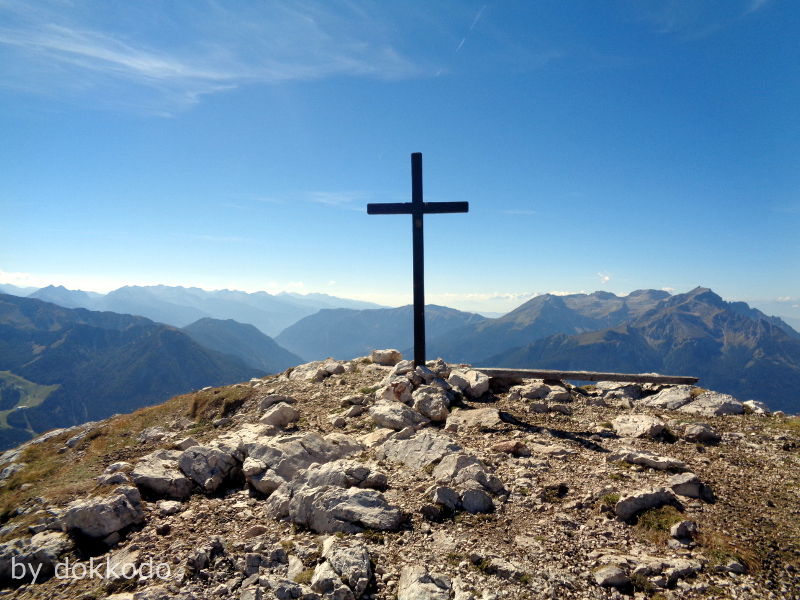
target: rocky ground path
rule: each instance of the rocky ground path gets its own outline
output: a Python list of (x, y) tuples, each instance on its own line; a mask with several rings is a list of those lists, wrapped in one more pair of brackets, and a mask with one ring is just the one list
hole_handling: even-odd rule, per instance
[[(379, 351), (359, 360), (309, 362), (277, 376), (178, 397), (161, 406), (50, 434), (0, 456), (0, 594), (15, 598), (64, 598), (134, 600), (222, 598), (454, 599), (489, 598), (800, 598), (800, 426), (798, 419), (769, 414), (763, 406), (693, 387), (601, 383), (581, 389), (556, 381), (499, 382), (469, 368), (436, 361), (415, 370), (394, 351)], [(93, 559), (114, 571), (129, 564), (136, 576), (61, 578), (58, 565), (89, 565)], [(166, 565), (170, 576), (141, 578), (143, 565)], [(14, 578), (14, 564), (29, 569), (26, 583)]]

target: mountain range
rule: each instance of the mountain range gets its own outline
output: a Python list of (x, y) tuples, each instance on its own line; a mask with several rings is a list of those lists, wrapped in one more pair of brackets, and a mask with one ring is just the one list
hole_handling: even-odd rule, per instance
[[(171, 396), (206, 386), (233, 383), (266, 374), (262, 364), (256, 367), (238, 357), (222, 353), (199, 344), (187, 332), (140, 317), (115, 313), (66, 308), (34, 299), (0, 294), (0, 444), (0, 448), (11, 446), (50, 428), (67, 426), (98, 419), (164, 400)], [(194, 335), (209, 337), (209, 332), (219, 328), (201, 322), (193, 327)]]
[[(394, 348), (405, 349), (413, 345), (413, 306), (408, 305), (404, 307), (360, 310), (346, 309), (323, 309), (313, 315), (303, 318), (280, 333), (275, 339), (277, 343), (307, 360), (316, 360), (328, 357), (344, 360), (365, 355), (378, 348)], [(426, 305), (425, 310), (426, 333), (428, 337), (448, 336), (449, 332), (481, 323), (487, 320), (484, 316), (435, 305)]]
[[(411, 305), (398, 308), (322, 308), (308, 315), (317, 305), (348, 301), (320, 295), (300, 296), (217, 292), (161, 286), (121, 288), (105, 296), (50, 286), (33, 293), (54, 301), (0, 294), (0, 448), (15, 444), (51, 427), (61, 427), (133, 409), (196, 388), (235, 382), (325, 357), (348, 359), (368, 354), (372, 349), (395, 347), (411, 355), (413, 314)], [(428, 357), (483, 366), (665, 373), (700, 377), (700, 384), (746, 399), (756, 399), (793, 414), (800, 409), (800, 351), (800, 334), (779, 318), (770, 317), (742, 302), (727, 302), (706, 287), (675, 295), (663, 291), (639, 290), (622, 297), (609, 293), (537, 296), (497, 319), (430, 304), (426, 309)], [(131, 314), (70, 308), (66, 305), (105, 303), (136, 312), (150, 312), (183, 324), (183, 329)], [(288, 304), (299, 317), (272, 339), (252, 321), (277, 323), (289, 319)], [(242, 321), (205, 316), (237, 310)], [(281, 306), (278, 318), (267, 310), (273, 300)]]
[[(800, 334), (779, 318), (768, 316), (742, 302), (727, 302), (708, 288), (697, 288), (685, 294), (672, 295), (662, 290), (639, 290), (622, 297), (606, 292), (560, 296), (550, 294), (538, 295), (504, 316), (492, 319), (435, 306), (426, 307), (428, 357), (440, 357), (449, 362), (498, 367), (633, 372), (657, 372), (701, 377), (700, 383), (742, 398), (765, 401), (774, 409), (800, 413), (800, 395), (786, 390), (800, 389)], [(323, 310), (285, 329), (275, 341), (307, 359), (329, 356), (344, 359), (366, 354), (370, 348), (394, 346), (409, 354), (411, 345), (412, 316), (410, 308), (353, 311)], [(450, 317), (440, 322), (441, 314)]]
[(334, 297), (324, 294), (306, 294), (282, 293), (275, 295), (264, 292), (250, 293), (232, 290), (209, 291), (198, 288), (159, 285), (155, 286), (125, 286), (105, 294), (66, 289), (62, 286), (48, 286), (37, 290), (28, 296), (69, 308), (82, 308), (143, 316), (154, 321), (178, 327), (184, 327), (202, 318), (233, 319), (241, 323), (251, 324), (267, 335), (273, 336), (300, 319), (324, 308), (379, 308), (378, 304)]

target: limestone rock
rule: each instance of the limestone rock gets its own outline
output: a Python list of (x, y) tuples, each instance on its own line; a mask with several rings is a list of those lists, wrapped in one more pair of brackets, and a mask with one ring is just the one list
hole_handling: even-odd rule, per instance
[(450, 600), (452, 585), (447, 577), (433, 573), (429, 573), (423, 566), (404, 566), (401, 571), (397, 591), (397, 600)]
[(300, 413), (292, 406), (285, 402), (281, 402), (271, 407), (263, 414), (259, 420), (260, 423), (280, 428), (284, 428), (299, 419)]
[(490, 496), (482, 489), (478, 487), (470, 487), (461, 494), (460, 501), (460, 505), (466, 512), (473, 513), (489, 513), (494, 511), (494, 505)]
[(372, 570), (369, 552), (364, 545), (356, 543), (342, 541), (333, 536), (326, 539), (323, 543), (322, 556), (340, 578), (349, 588), (355, 598), (360, 598), (366, 590), (372, 577)]
[(676, 494), (687, 497), (694, 498), (701, 498), (703, 485), (698, 477), (693, 473), (688, 472), (677, 474), (671, 477), (668, 482), (669, 488)]
[(73, 548), (73, 543), (66, 533), (46, 531), (38, 533), (29, 538), (20, 538), (0, 543), (0, 585), (11, 583), (18, 583), (22, 580), (13, 581), (12, 576), (12, 563), (25, 566), (26, 571), (26, 578), (21, 581), (29, 580), (31, 568), (37, 573), (37, 583), (52, 577), (59, 557)]
[(414, 427), (430, 422), (423, 415), (400, 402), (394, 402), (380, 401), (369, 409), (369, 414), (372, 419), (378, 426), (392, 429), (398, 431), (408, 427)]
[(426, 430), (417, 433), (413, 436), (403, 440), (394, 438), (386, 441), (377, 451), (378, 458), (399, 462), (413, 468), (422, 469), (441, 460), (448, 455), (460, 452), (463, 449), (446, 434)]
[(432, 492), (431, 499), (434, 504), (438, 504), (451, 511), (455, 511), (460, 505), (460, 496), (456, 491), (448, 487), (438, 486)]
[(338, 531), (346, 533), (357, 533), (366, 528), (381, 530), (397, 530), (401, 522), (401, 513), (399, 509), (389, 505), (381, 493), (371, 490), (352, 488), (345, 489), (329, 486), (318, 488), (306, 488), (299, 491), (291, 498), (289, 505), (289, 519), (295, 523), (305, 526), (318, 533), (334, 533)]
[(449, 415), (450, 398), (444, 390), (437, 386), (427, 385), (420, 387), (412, 393), (413, 408), (433, 422), (442, 422), (446, 420)]
[(663, 432), (665, 428), (665, 423), (660, 419), (647, 415), (632, 414), (628, 415), (621, 415), (615, 418), (612, 422), (612, 426), (616, 434), (622, 437), (643, 438), (645, 437), (652, 438), (657, 436)]
[(733, 397), (729, 395), (711, 391), (708, 391), (698, 396), (692, 401), (680, 407), (678, 411), (707, 417), (742, 414), (744, 411), (744, 405)]
[(378, 402), (382, 401), (391, 402), (399, 402), (407, 404), (412, 402), (413, 384), (407, 377), (400, 377), (392, 380), (375, 392), (375, 397)]
[(67, 508), (63, 515), (63, 521), (68, 531), (74, 531), (91, 538), (102, 539), (129, 526), (139, 524), (145, 521), (141, 503), (141, 497), (137, 489), (133, 487), (119, 487), (113, 494), (103, 497), (91, 497), (86, 499), (73, 501)]
[(623, 569), (616, 565), (605, 565), (595, 569), (593, 575), (597, 584), (606, 587), (621, 587), (626, 585), (631, 581), (628, 575)]
[(446, 428), (458, 430), (465, 429), (470, 429), (487, 430), (496, 429), (502, 426), (503, 422), (497, 409), (489, 407), (473, 409), (468, 410), (462, 409), (454, 410), (447, 419)]
[(397, 349), (385, 349), (383, 350), (373, 350), (370, 357), (373, 363), (385, 366), (394, 366), (402, 360), (402, 355)]
[(182, 452), (179, 458), (178, 463), (181, 471), (207, 492), (212, 493), (216, 491), (234, 471), (238, 465), (237, 460), (229, 454), (215, 447), (207, 446), (193, 446)]
[(475, 482), (488, 491), (495, 494), (500, 494), (505, 490), (501, 480), (490, 473), (486, 465), (476, 457), (462, 453), (453, 453), (445, 456), (434, 469), (432, 474), (437, 481), (448, 483), (456, 487), (463, 486), (472, 487), (470, 483)]
[(768, 406), (764, 403), (759, 401), (753, 400), (748, 400), (743, 403), (744, 407), (752, 412), (752, 413), (757, 414), (768, 415), (772, 413)]
[(447, 382), (451, 387), (459, 389), (462, 393), (471, 398), (479, 398), (489, 390), (489, 377), (481, 372), (472, 369), (464, 371), (462, 370), (453, 370), (448, 378)]
[(681, 506), (674, 494), (665, 488), (655, 488), (631, 493), (621, 498), (614, 507), (614, 511), (617, 517), (623, 521), (628, 521), (637, 514), (642, 511), (670, 504), (671, 505)]
[(524, 399), (544, 399), (550, 394), (551, 390), (549, 386), (545, 384), (543, 380), (527, 380), (524, 384), (511, 387), (509, 390), (509, 399), (513, 401)]
[(697, 443), (716, 443), (722, 438), (710, 425), (701, 423), (689, 423), (684, 426), (682, 434), (683, 439), (690, 442)]
[(623, 461), (632, 464), (636, 464), (646, 466), (654, 469), (666, 471), (682, 472), (687, 470), (686, 464), (681, 461), (669, 457), (656, 455), (649, 452), (624, 449), (619, 451), (612, 453), (607, 457), (607, 462)]
[(692, 386), (688, 385), (679, 385), (667, 387), (653, 395), (642, 399), (637, 405), (653, 408), (667, 410), (676, 410), (692, 401)]
[(134, 483), (143, 493), (152, 495), (161, 498), (165, 497), (182, 500), (188, 498), (191, 494), (193, 482), (180, 471), (178, 464), (182, 452), (178, 450), (158, 450), (143, 457), (136, 465), (131, 474), (131, 478)]
[(343, 487), (355, 487), (377, 489), (384, 489), (387, 484), (387, 477), (366, 464), (345, 459), (341, 459), (322, 464), (314, 464), (305, 471), (299, 479), (302, 484), (312, 487), (332, 486)]
[(248, 455), (242, 467), (246, 479), (253, 488), (265, 494), (271, 493), (283, 484), (292, 480), (302, 471), (314, 463), (322, 464), (350, 456), (362, 450), (363, 446), (347, 437), (332, 434), (324, 438), (316, 433), (307, 434), (278, 438), (267, 443), (255, 445), (249, 448)]

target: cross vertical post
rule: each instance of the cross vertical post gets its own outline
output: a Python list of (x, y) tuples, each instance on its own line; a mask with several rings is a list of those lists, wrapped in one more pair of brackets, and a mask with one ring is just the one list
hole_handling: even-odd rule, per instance
[(423, 217), (424, 211), (422, 177), (422, 153), (413, 153), (411, 157), (412, 175), (412, 229), (413, 251), (413, 290), (414, 312), (414, 366), (425, 365), (425, 327), (424, 312), (425, 308), (424, 299), (424, 240)]
[(423, 197), (422, 172), (422, 153), (411, 153), (412, 177), (412, 203), (371, 203), (367, 205), (367, 213), (371, 215), (378, 214), (410, 214), (412, 218), (413, 264), (414, 333), (414, 366), (425, 366), (424, 277), (424, 237), (423, 222), (425, 213), (461, 213), (468, 212), (469, 208), (468, 202), (424, 202)]

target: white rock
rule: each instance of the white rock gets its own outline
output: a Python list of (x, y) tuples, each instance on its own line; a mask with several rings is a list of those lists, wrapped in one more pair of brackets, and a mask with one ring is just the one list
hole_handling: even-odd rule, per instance
[(423, 415), (400, 402), (393, 402), (381, 401), (373, 405), (369, 410), (369, 414), (372, 419), (378, 426), (393, 429), (397, 431), (401, 430), (407, 427), (414, 427), (430, 422)]
[(413, 403), (413, 408), (428, 418), (433, 422), (442, 422), (446, 420), (449, 415), (449, 409), (450, 399), (445, 391), (440, 388), (435, 386), (425, 385), (414, 391), (412, 395)]
[(426, 430), (417, 433), (408, 439), (401, 439), (393, 438), (388, 440), (377, 450), (376, 454), (379, 458), (401, 463), (413, 468), (422, 469), (450, 455), (460, 452), (462, 448), (447, 435), (433, 431)]
[(606, 587), (620, 587), (626, 585), (630, 582), (630, 578), (623, 569), (616, 565), (604, 565), (594, 570), (593, 575), (597, 584)]
[(680, 472), (688, 470), (686, 464), (681, 461), (669, 457), (656, 455), (652, 453), (644, 451), (638, 451), (627, 449), (622, 450), (612, 453), (606, 458), (607, 462), (623, 461), (632, 464), (636, 464), (645, 466), (659, 470)]
[(765, 403), (759, 401), (753, 400), (748, 400), (743, 403), (744, 406), (755, 414), (762, 414), (767, 415), (771, 414), (771, 410), (769, 408)]
[(684, 426), (682, 437), (687, 441), (698, 443), (714, 443), (719, 441), (721, 437), (710, 425), (701, 423), (689, 423)]
[(622, 437), (642, 438), (647, 437), (652, 438), (657, 436), (663, 432), (665, 428), (665, 423), (660, 419), (647, 415), (631, 414), (629, 415), (621, 415), (612, 420), (612, 426), (616, 434)]
[(692, 414), (696, 414), (709, 417), (718, 416), (743, 414), (744, 410), (744, 405), (733, 397), (729, 395), (711, 391), (709, 391), (700, 395), (692, 401), (679, 408), (678, 411)]
[(276, 427), (283, 428), (298, 420), (300, 416), (299, 411), (289, 404), (284, 402), (281, 402), (269, 408), (259, 419), (260, 423)]
[(397, 600), (450, 600), (452, 584), (446, 576), (435, 574), (431, 574), (422, 566), (404, 566), (401, 571), (397, 591)]
[(113, 494), (103, 497), (92, 497), (72, 502), (67, 508), (63, 516), (64, 523), (68, 531), (76, 531), (86, 536), (97, 539), (102, 539), (129, 526), (142, 523), (144, 519), (141, 502), (141, 497), (137, 489), (133, 487), (119, 487)]
[(289, 517), (292, 522), (305, 526), (318, 533), (334, 533), (338, 531), (349, 533), (357, 533), (366, 528), (381, 530), (398, 530), (402, 516), (399, 509), (388, 504), (382, 494), (376, 491), (353, 488), (342, 488), (327, 486), (319, 488), (306, 488), (296, 492), (289, 502)]
[(665, 388), (656, 394), (644, 398), (637, 403), (638, 406), (642, 406), (666, 410), (676, 410), (692, 401), (692, 386), (686, 385), (678, 385)]
[(619, 519), (625, 521), (630, 519), (638, 513), (642, 511), (670, 504), (680, 506), (680, 504), (674, 494), (670, 491), (664, 488), (654, 488), (650, 489), (634, 492), (621, 498), (616, 504), (614, 508), (614, 512)]
[(159, 450), (142, 457), (131, 473), (131, 478), (135, 485), (144, 493), (161, 498), (187, 499), (191, 494), (193, 484), (191, 480), (183, 474), (179, 468), (178, 463), (182, 452), (178, 450)]
[(446, 428), (452, 428), (456, 430), (469, 429), (487, 430), (496, 429), (504, 425), (497, 408), (486, 407), (485, 408), (469, 409), (457, 409), (453, 411), (447, 419)]
[(179, 469), (187, 476), (208, 492), (215, 492), (229, 476), (231, 476), (238, 465), (237, 461), (232, 455), (217, 448), (208, 446), (193, 446), (182, 452), (178, 460)]
[(402, 355), (397, 349), (385, 349), (383, 350), (373, 350), (370, 357), (373, 363), (385, 366), (394, 366), (402, 360)]
[(679, 495), (692, 498), (700, 498), (702, 493), (702, 483), (695, 473), (687, 472), (672, 476), (668, 481), (668, 485), (673, 492)]

